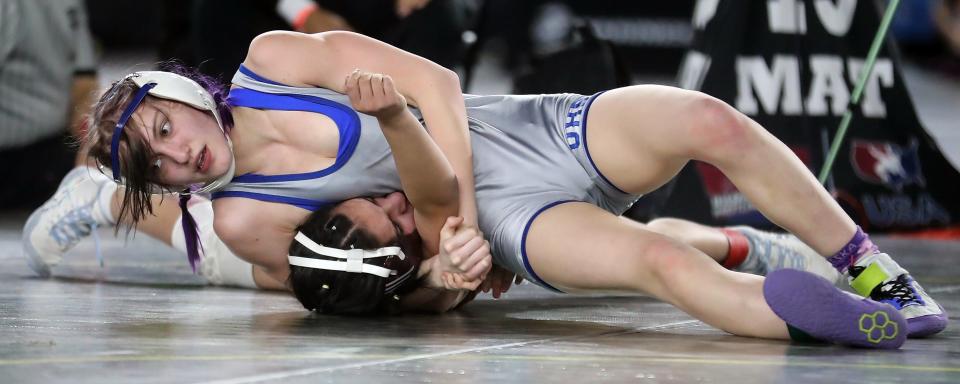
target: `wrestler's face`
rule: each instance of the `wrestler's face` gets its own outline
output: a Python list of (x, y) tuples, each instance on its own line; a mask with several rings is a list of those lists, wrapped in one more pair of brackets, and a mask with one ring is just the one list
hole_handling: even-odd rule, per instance
[(414, 209), (410, 203), (402, 192), (394, 192), (387, 195), (369, 200), (382, 209), (389, 219), (399, 227), (403, 235), (410, 235), (416, 232), (416, 228), (414, 216)]
[(367, 230), (381, 243), (390, 243), (399, 237), (408, 237), (417, 235), (413, 212), (413, 208), (402, 192), (395, 192), (382, 197), (350, 199), (342, 203), (337, 209), (341, 213), (349, 217), (353, 222)]
[(200, 110), (179, 102), (154, 98), (138, 107), (131, 119), (137, 121), (136, 128), (151, 150), (149, 173), (150, 179), (165, 186), (178, 187), (209, 182), (214, 180), (228, 172), (232, 156), (223, 132), (210, 112)]

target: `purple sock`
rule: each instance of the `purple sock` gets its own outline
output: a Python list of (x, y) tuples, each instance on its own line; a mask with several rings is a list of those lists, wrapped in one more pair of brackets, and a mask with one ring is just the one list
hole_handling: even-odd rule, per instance
[(828, 261), (839, 271), (842, 272), (855, 263), (860, 256), (870, 252), (874, 253), (878, 251), (878, 247), (870, 240), (868, 235), (863, 232), (861, 228), (857, 225), (857, 229), (851, 240), (836, 253), (832, 256), (828, 257)]

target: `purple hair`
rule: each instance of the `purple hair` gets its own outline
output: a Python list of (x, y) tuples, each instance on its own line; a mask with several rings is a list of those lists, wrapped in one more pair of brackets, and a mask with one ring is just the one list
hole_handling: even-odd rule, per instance
[(214, 77), (205, 74), (201, 72), (196, 68), (186, 65), (174, 60), (158, 63), (158, 68), (163, 71), (174, 73), (188, 78), (195, 81), (208, 92), (212, 96), (216, 106), (217, 111), (223, 124), (223, 128), (226, 133), (229, 133), (234, 124), (231, 112), (231, 107), (227, 102), (227, 97), (229, 93), (229, 85), (221, 82)]
[[(226, 101), (229, 91), (229, 87), (210, 76), (201, 73), (198, 69), (184, 65), (176, 61), (169, 61), (158, 64), (160, 70), (177, 74), (195, 81), (211, 95), (216, 106), (216, 112), (220, 117), (225, 133), (229, 133), (234, 124), (230, 106)], [(199, 230), (194, 219), (188, 209), (188, 202), (191, 196), (190, 194), (180, 194), (179, 203), (182, 214), (181, 221), (187, 247), (188, 259), (195, 273), (203, 247), (199, 237)]]

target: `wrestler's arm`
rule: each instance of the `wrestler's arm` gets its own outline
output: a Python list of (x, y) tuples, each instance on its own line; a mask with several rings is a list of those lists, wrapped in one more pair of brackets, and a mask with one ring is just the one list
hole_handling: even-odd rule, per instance
[(453, 72), (428, 60), (363, 35), (344, 31), (334, 31), (311, 35), (282, 31), (264, 33), (252, 41), (244, 65), (269, 79), (291, 85), (324, 87), (345, 94), (344, 78), (356, 69), (391, 76), (395, 82), (397, 91), (406, 98), (407, 103), (421, 110), (430, 135), (456, 173), (459, 187), (459, 213), (472, 225), (476, 226), (477, 221), (472, 156), (465, 109), (458, 76)]
[[(273, 280), (267, 289), (278, 289), (289, 290), (286, 284), (289, 276), (289, 266), (286, 256), (296, 231), (287, 224), (301, 221), (303, 209), (288, 205), (235, 197), (225, 197), (213, 200), (214, 214), (214, 229), (217, 235), (237, 257), (248, 262), (261, 269), (259, 284)], [(270, 280), (262, 279), (269, 276)]]
[[(424, 284), (401, 298), (401, 304), (408, 308), (444, 312), (456, 306), (467, 295), (467, 291), (453, 288), (464, 288), (464, 284), (454, 284), (452, 275), (443, 273), (449, 271), (462, 272), (462, 280), (475, 281), (473, 288), (478, 285), (480, 275), (485, 273), (491, 263), (488, 246), (482, 245), (477, 248), (466, 245), (460, 248), (461, 241), (475, 238), (483, 243), (479, 232), (471, 228), (460, 228), (459, 219), (448, 219), (458, 214), (459, 206), (457, 176), (443, 154), (414, 116), (408, 110), (403, 96), (398, 93), (390, 76), (354, 71), (344, 79), (345, 91), (356, 110), (376, 117), (393, 154), (404, 192), (414, 208), (416, 226), (424, 242), (425, 255), (441, 255), (437, 257), (425, 257), (421, 263), (418, 276)], [(444, 239), (443, 250), (439, 244)]]
[(395, 81), (390, 76), (368, 72), (354, 71), (344, 79), (347, 94), (353, 107), (359, 112), (371, 115), (377, 118), (385, 138), (390, 147), (404, 194), (414, 208), (416, 225), (424, 244), (425, 252), (431, 256), (438, 253), (440, 231), (447, 217), (459, 215), (459, 208), (457, 176), (441, 151), (415, 117), (406, 107), (404, 98), (395, 88)]

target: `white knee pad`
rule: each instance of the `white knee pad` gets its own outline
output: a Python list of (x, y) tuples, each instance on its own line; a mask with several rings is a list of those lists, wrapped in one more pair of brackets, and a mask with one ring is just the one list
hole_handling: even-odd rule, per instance
[[(253, 277), (252, 265), (234, 255), (215, 233), (213, 226), (213, 210), (211, 201), (194, 198), (188, 208), (190, 213), (196, 222), (203, 248), (199, 270), (201, 275), (207, 280), (208, 284), (219, 286), (228, 286), (257, 289)], [(171, 242), (174, 248), (186, 253), (186, 244), (180, 218), (175, 223), (171, 238)]]

